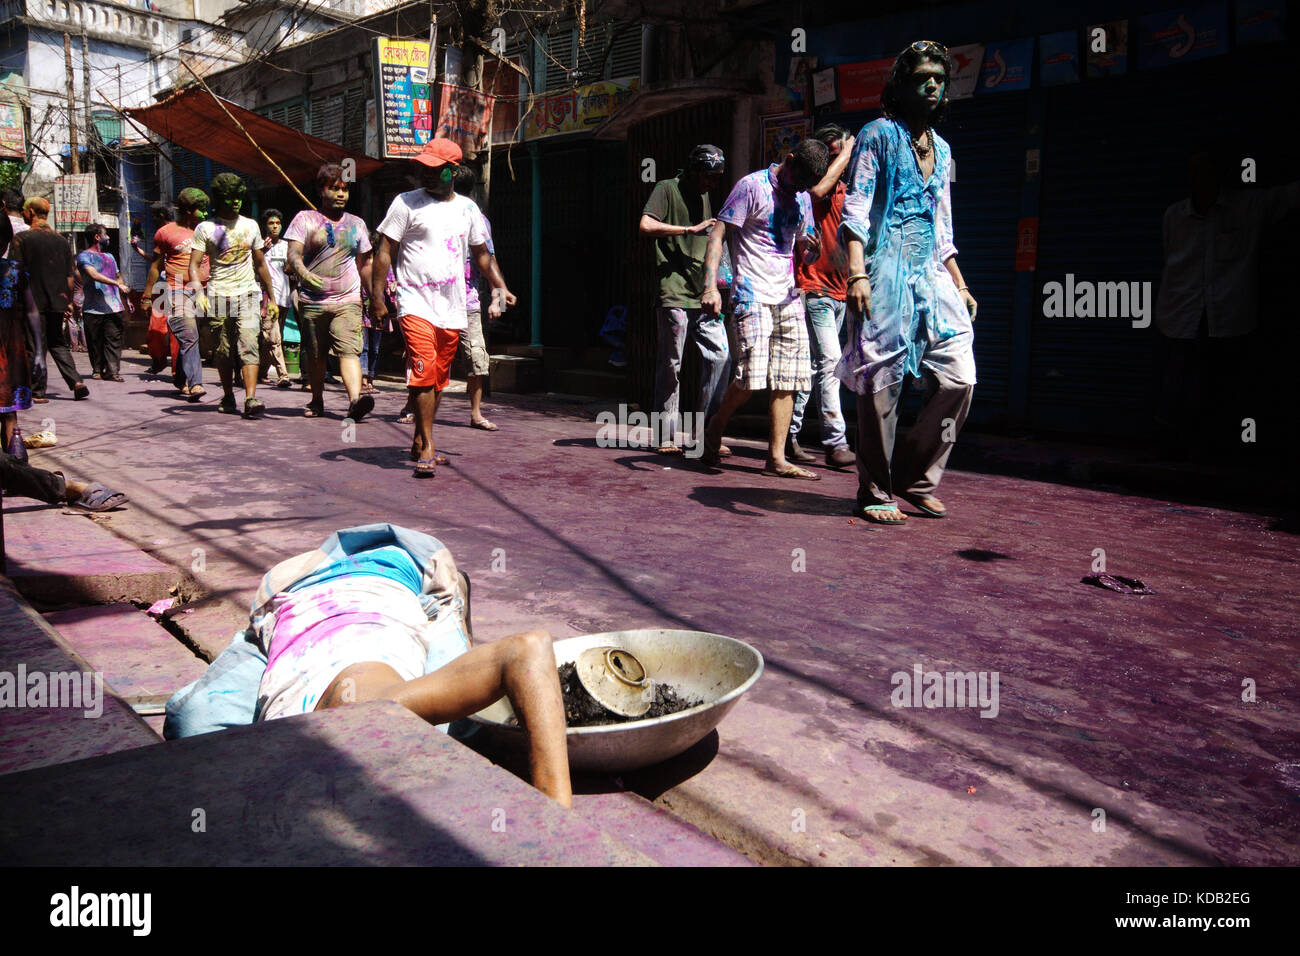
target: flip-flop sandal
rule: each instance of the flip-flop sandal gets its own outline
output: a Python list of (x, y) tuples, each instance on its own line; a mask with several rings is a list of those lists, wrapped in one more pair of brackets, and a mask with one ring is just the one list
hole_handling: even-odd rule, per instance
[[(420, 451), (418, 443), (413, 443), (409, 456), (410, 460), (415, 462), (420, 460)], [(434, 463), (439, 466), (444, 466), (449, 464), (448, 459), (440, 453), (435, 453)]]
[(188, 393), (183, 393), (187, 401), (191, 403), (197, 403), (206, 394), (206, 390), (200, 386), (196, 386), (190, 389)]
[[(928, 517), (939, 519), (946, 517), (947, 511), (939, 500), (931, 496), (899, 495), (906, 501), (911, 504)], [(934, 505), (940, 505), (936, 509)]]
[(347, 417), (354, 422), (358, 422), (364, 418), (369, 412), (373, 410), (375, 403), (373, 397), (367, 394), (360, 394), (356, 401), (352, 402), (349, 407)]
[(309, 403), (304, 409), (304, 417), (309, 418), (319, 418), (324, 417), (324, 411), (323, 404), (317, 405), (313, 403)]
[(500, 428), (486, 418), (477, 422), (471, 422), (471, 427), (487, 431), (496, 431)]
[(779, 471), (771, 468), (765, 468), (762, 473), (764, 476), (793, 479), (810, 480), (816, 481), (821, 480), (821, 476), (815, 473), (794, 465), (788, 465), (785, 469)]
[(410, 424), (414, 423), (414, 413), (400, 413), (396, 421), (400, 424)]
[(416, 478), (431, 478), (435, 476), (435, 469), (436, 459), (425, 458), (417, 460), (414, 475)]
[(657, 454), (670, 455), (678, 455), (684, 453), (682, 448), (673, 443), (665, 443), (656, 448)]
[(71, 507), (91, 512), (101, 512), (122, 506), (128, 501), (128, 497), (123, 493), (111, 491), (99, 483), (94, 483), (85, 489), (79, 499), (69, 503)]
[[(894, 503), (859, 507), (855, 509), (854, 514), (868, 522), (886, 525), (903, 525), (907, 520)], [(885, 517), (890, 514), (896, 515), (896, 518)]]

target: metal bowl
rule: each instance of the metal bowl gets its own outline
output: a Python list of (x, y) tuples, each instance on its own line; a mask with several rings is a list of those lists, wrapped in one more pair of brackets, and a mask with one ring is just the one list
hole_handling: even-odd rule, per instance
[[(716, 727), (743, 693), (755, 683), (763, 671), (763, 658), (757, 650), (742, 641), (712, 633), (683, 630), (647, 629), (609, 632), (563, 639), (553, 643), (557, 666), (575, 661), (588, 648), (606, 646), (626, 648), (639, 659), (652, 679), (672, 685), (684, 696), (703, 699), (700, 705), (667, 716), (608, 725), (567, 728), (569, 762), (573, 771), (606, 773), (628, 771), (661, 762), (691, 747)], [(523, 730), (505, 723), (515, 715), (508, 699), (504, 697), (470, 718), (487, 737), (489, 745), (517, 750), (527, 747)]]

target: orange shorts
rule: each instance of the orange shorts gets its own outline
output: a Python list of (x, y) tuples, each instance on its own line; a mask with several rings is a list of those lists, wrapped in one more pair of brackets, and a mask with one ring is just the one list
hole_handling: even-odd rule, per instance
[(460, 335), (459, 331), (437, 327), (426, 320), (412, 315), (403, 315), (400, 319), (401, 328), (406, 344), (406, 361), (407, 385), (413, 387), (431, 387), (440, 392), (449, 385), (451, 365), (456, 354)]

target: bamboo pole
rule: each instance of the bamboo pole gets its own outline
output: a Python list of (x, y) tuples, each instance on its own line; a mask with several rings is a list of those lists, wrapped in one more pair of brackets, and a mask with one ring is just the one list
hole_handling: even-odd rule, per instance
[(206, 83), (203, 78), (192, 69), (186, 61), (180, 60), (181, 64), (199, 83), (202, 87), (213, 99), (231, 121), (245, 136), (258, 152), (290, 186), (307, 207), (316, 212), (317, 207), (300, 191), (295, 183), (288, 177), (277, 163), (264, 151), (252, 136), (227, 108), (221, 98), (216, 95)]

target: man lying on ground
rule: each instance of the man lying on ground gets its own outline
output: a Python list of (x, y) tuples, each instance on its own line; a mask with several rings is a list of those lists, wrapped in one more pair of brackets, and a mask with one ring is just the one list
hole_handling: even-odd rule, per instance
[(60, 472), (52, 472), (33, 467), (0, 449), (0, 486), (5, 496), (33, 498), (51, 504), (67, 503), (78, 508), (94, 512), (110, 510), (123, 504), (128, 500), (125, 494), (111, 491), (100, 484), (83, 482), (68, 479)]
[(539, 790), (566, 806), (571, 805), (564, 708), (549, 634), (533, 630), (470, 648), (466, 624), (467, 592), (448, 550), (433, 537), (392, 525), (371, 525), (337, 532), (317, 550), (284, 560), (265, 575), (254, 600), (249, 626), (195, 684), (181, 690), (169, 701), (164, 736), (170, 739), (369, 700), (392, 700), (442, 729), (507, 695), (528, 734), (532, 782)]

